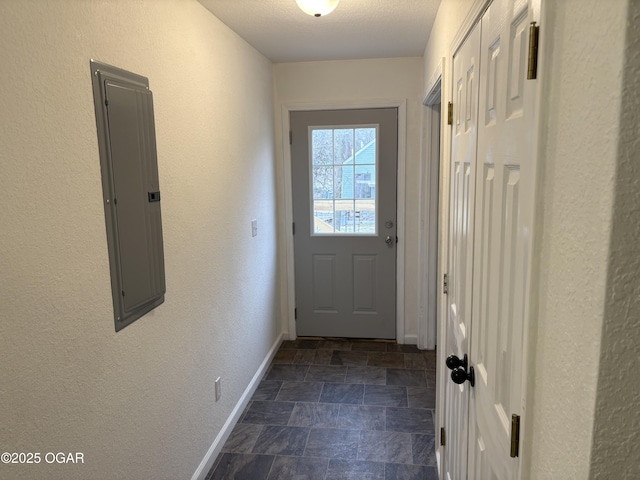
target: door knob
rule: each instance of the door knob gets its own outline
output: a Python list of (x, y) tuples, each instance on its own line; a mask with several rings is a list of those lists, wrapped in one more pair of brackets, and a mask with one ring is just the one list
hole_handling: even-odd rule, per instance
[(455, 356), (457, 355), (452, 355), (448, 356), (445, 362), (447, 367), (452, 370), (454, 370), (460, 366), (465, 371), (467, 370), (468, 360), (467, 354), (464, 354), (462, 361), (459, 357)]
[(385, 239), (385, 243), (390, 247), (392, 247), (393, 243), (393, 239), (389, 234)]
[(468, 372), (464, 369), (460, 367), (455, 368), (451, 373), (451, 378), (454, 383), (458, 384), (462, 384), (468, 380), (473, 388), (474, 387), (475, 381), (475, 375), (473, 365)]

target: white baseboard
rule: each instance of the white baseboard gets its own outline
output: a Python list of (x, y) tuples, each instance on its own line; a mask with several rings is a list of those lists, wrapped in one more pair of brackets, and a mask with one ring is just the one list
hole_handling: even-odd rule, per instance
[(404, 335), (404, 344), (413, 345), (417, 345), (418, 343), (418, 339), (417, 335), (412, 334), (410, 335)]
[(283, 334), (280, 334), (258, 369), (222, 428), (214, 440), (200, 464), (192, 476), (191, 480), (204, 480), (237, 422), (256, 390), (260, 382), (283, 340)]

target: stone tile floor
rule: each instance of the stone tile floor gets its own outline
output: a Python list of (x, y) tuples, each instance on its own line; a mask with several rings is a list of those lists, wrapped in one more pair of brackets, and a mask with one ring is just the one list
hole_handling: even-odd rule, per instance
[(435, 397), (435, 351), (419, 351), (415, 346), (377, 341), (300, 339), (283, 343), (246, 409), (243, 413), (208, 475), (207, 480), (233, 479), (238, 480), (431, 480), (437, 478), (435, 451), (434, 419)]

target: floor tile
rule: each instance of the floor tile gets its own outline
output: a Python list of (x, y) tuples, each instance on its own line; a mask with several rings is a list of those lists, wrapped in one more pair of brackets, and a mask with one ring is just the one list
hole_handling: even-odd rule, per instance
[(307, 479), (330, 480), (347, 479), (370, 480), (435, 479), (435, 440), (434, 423), (436, 351), (419, 351), (415, 345), (399, 345), (388, 342), (330, 339), (301, 339), (283, 342), (275, 356), (268, 372), (245, 409), (206, 479), (235, 479), (268, 480)]
[(358, 452), (358, 446), (360, 439), (360, 433), (354, 430), (336, 429), (324, 429), (311, 429), (305, 451), (304, 456), (331, 458), (349, 460), (355, 460)]
[(264, 428), (264, 425), (248, 424), (236, 424), (236, 425), (223, 447), (222, 452), (229, 453), (251, 453), (254, 445), (258, 437)]
[(367, 365), (368, 359), (368, 352), (341, 351), (333, 351), (331, 361), (331, 365), (364, 366)]
[(313, 349), (301, 349), (295, 351), (294, 359), (289, 363), (300, 365), (310, 365), (314, 363), (315, 358), (317, 350)]
[(295, 404), (292, 402), (274, 402), (254, 401), (245, 415), (241, 423), (269, 425), (287, 425), (292, 411)]
[(224, 455), (224, 453), (220, 453), (217, 457), (212, 466), (210, 470), (205, 478), (205, 480), (211, 480), (213, 477), (215, 471), (221, 460)]
[(330, 460), (325, 480), (384, 480), (384, 475), (385, 467), (384, 463), (364, 461), (349, 461), (332, 459)]
[(245, 408), (241, 414), (238, 420), (238, 423), (242, 423), (243, 420), (250, 408), (253, 402), (254, 401), (250, 401)]
[(288, 382), (284, 381), (276, 399), (278, 401), (307, 402), (318, 402), (323, 387), (323, 383), (317, 382)]
[(422, 353), (422, 350), (418, 349), (416, 345), (403, 344), (391, 343), (387, 343), (387, 352), (391, 352), (412, 353)]
[(433, 417), (430, 410), (407, 408), (396, 408), (388, 407), (386, 411), (386, 430), (390, 431), (410, 433), (415, 433), (434, 434), (434, 430)]
[(341, 350), (351, 350), (352, 346), (352, 341), (338, 341), (326, 340), (320, 342), (317, 349), (327, 349), (336, 351)]
[(435, 408), (436, 393), (434, 388), (420, 387), (407, 387), (408, 401), (408, 406), (411, 408), (428, 408), (432, 409)]
[(413, 434), (412, 437), (412, 446), (413, 464), (421, 465), (436, 466), (435, 445), (435, 435)]
[(363, 404), (364, 385), (360, 384), (347, 384), (325, 383), (319, 401), (322, 403), (358, 404)]
[(275, 457), (268, 455), (241, 454), (225, 453), (211, 476), (211, 480), (266, 480), (273, 463)]
[(316, 350), (316, 354), (313, 361), (313, 364), (318, 365), (330, 365), (333, 352), (334, 351), (330, 350), (318, 349), (320, 350)]
[(340, 428), (344, 428), (362, 430), (385, 430), (385, 407), (377, 406), (351, 405), (340, 405), (340, 409), (338, 417), (338, 424)]
[(338, 425), (337, 421), (340, 407), (340, 405), (317, 403), (297, 403), (294, 408), (289, 421), (289, 426), (296, 426), (320, 428), (336, 428)]
[(274, 401), (282, 385), (282, 381), (273, 381), (263, 380), (258, 386), (252, 398), (253, 401)]
[(305, 381), (314, 382), (321, 382), (344, 383), (347, 368), (346, 366), (318, 365), (311, 365), (305, 378)]
[(389, 367), (387, 370), (387, 385), (412, 386), (420, 386), (427, 387), (427, 379), (425, 370), (395, 369)]
[(404, 368), (404, 353), (394, 353), (372, 352), (368, 352), (368, 365), (373, 366), (395, 368)]
[(417, 353), (405, 353), (404, 355), (405, 363), (404, 368), (411, 369), (421, 369), (423, 370), (427, 368), (427, 360), (424, 355)]
[(427, 382), (427, 384), (429, 388), (433, 388), (435, 391), (436, 385), (436, 374), (435, 370), (426, 370)]
[(355, 366), (348, 366), (345, 383), (351, 383), (374, 384), (382, 385), (386, 384), (386, 369), (381, 367)]
[(299, 381), (303, 381), (307, 373), (309, 367), (304, 365), (290, 365), (274, 364), (265, 378), (265, 380), (276, 380)]
[(324, 479), (328, 467), (329, 459), (306, 457), (289, 457), (277, 456), (274, 462), (269, 475), (268, 480), (313, 480)]
[(331, 357), (333, 352), (329, 350), (313, 350), (309, 349), (307, 350), (298, 350), (292, 363), (294, 364), (307, 365), (330, 365)]
[(395, 464), (387, 463), (385, 466), (385, 480), (437, 480), (438, 478), (435, 466), (431, 467), (412, 465)]
[(360, 443), (358, 453), (358, 460), (380, 461), (398, 463), (412, 463), (412, 452), (411, 435), (403, 433), (375, 431), (362, 431), (360, 434)]
[(276, 353), (272, 361), (273, 364), (289, 364), (293, 363), (293, 359), (294, 359), (298, 350), (290, 349), (279, 349)]
[(436, 370), (437, 362), (437, 358), (436, 351), (434, 350), (426, 350), (422, 352), (425, 358), (427, 365), (426, 369), (431, 370)]
[(386, 348), (387, 342), (363, 341), (359, 341), (357, 342), (353, 342), (352, 349), (354, 351), (362, 351), (381, 352), (385, 352)]
[(296, 456), (301, 456), (304, 452), (305, 445), (310, 429), (302, 427), (280, 426), (266, 426), (258, 437), (251, 453)]
[(316, 349), (321, 341), (315, 340), (298, 339), (296, 340), (297, 344), (297, 348), (300, 349)]
[(405, 407), (408, 405), (407, 398), (407, 391), (406, 387), (398, 386), (374, 385), (365, 385), (364, 400), (364, 405), (376, 405), (394, 407)]

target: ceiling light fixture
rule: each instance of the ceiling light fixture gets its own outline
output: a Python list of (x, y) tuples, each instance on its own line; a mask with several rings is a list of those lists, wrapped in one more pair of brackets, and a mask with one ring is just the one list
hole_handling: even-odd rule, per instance
[(326, 15), (332, 12), (337, 6), (340, 0), (295, 0), (300, 9), (309, 15), (319, 17)]

